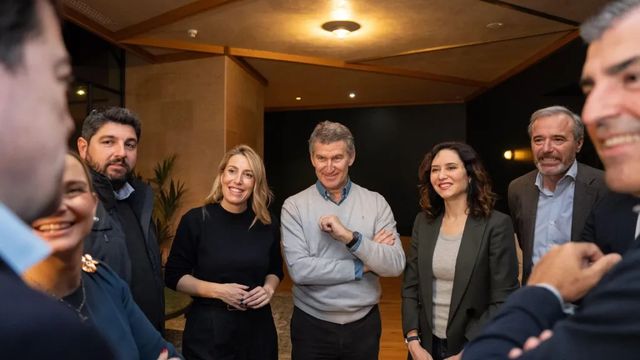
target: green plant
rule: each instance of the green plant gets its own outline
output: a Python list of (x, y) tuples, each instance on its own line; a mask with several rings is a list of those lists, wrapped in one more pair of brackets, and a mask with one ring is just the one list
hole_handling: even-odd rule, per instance
[(154, 166), (154, 177), (147, 180), (153, 189), (155, 198), (153, 213), (153, 219), (156, 230), (158, 242), (161, 248), (167, 248), (175, 235), (174, 225), (176, 212), (180, 207), (187, 189), (182, 181), (175, 181), (171, 176), (177, 156), (174, 154), (162, 160)]

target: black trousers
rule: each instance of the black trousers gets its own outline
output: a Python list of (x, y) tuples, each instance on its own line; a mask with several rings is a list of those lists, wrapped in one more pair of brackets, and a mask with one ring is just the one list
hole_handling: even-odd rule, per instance
[(241, 311), (235, 310), (231, 311), (223, 304), (197, 304), (193, 303), (187, 314), (185, 329), (183, 336), (183, 354), (186, 360), (244, 360), (265, 359), (278, 360), (278, 353), (277, 334), (269, 304), (261, 309)]
[(341, 325), (321, 320), (307, 314), (298, 308), (294, 307), (291, 324), (292, 360), (341, 360), (373, 360), (378, 359), (381, 330), (381, 323), (379, 310), (376, 304), (365, 317), (354, 322)]

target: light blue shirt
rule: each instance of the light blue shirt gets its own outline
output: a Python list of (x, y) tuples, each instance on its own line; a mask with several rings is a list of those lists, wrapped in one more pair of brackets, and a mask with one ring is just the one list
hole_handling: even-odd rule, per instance
[(0, 202), (0, 256), (15, 273), (21, 274), (30, 267), (48, 256), (52, 249), (41, 239), (32, 233), (32, 229), (23, 222), (12, 212)]
[(114, 195), (117, 200), (124, 200), (128, 198), (135, 190), (128, 182), (126, 182), (123, 187), (116, 191), (114, 191)]
[(539, 191), (539, 194), (536, 217), (533, 252), (532, 259), (534, 265), (540, 258), (549, 251), (552, 246), (562, 244), (571, 240), (571, 233), (574, 193), (575, 193), (575, 180), (577, 173), (577, 163), (575, 160), (565, 175), (558, 182), (554, 191), (544, 188), (542, 174), (538, 173), (535, 184)]

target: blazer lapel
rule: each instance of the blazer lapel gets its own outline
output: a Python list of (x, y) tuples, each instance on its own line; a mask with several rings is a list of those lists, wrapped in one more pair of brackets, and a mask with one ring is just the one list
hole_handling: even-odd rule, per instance
[(535, 234), (536, 215), (539, 196), (539, 190), (535, 183), (537, 174), (537, 171), (532, 173), (530, 180), (527, 184), (528, 189), (523, 192), (523, 219), (525, 227), (522, 232), (527, 235), (528, 239), (522, 239), (526, 241), (527, 249), (522, 249), (524, 253), (528, 254), (529, 260), (532, 257)]
[(450, 324), (458, 309), (471, 277), (476, 261), (479, 256), (479, 251), (482, 245), (483, 237), (486, 224), (486, 220), (468, 217), (465, 226), (456, 262), (454, 279), (450, 309), (449, 314), (449, 322)]
[(591, 186), (591, 185), (594, 180), (591, 176), (587, 178), (581, 170), (582, 166), (579, 162), (576, 176), (572, 214), (571, 241), (579, 240), (584, 225), (594, 202), (593, 198), (596, 196), (597, 189)]
[(426, 318), (431, 329), (433, 329), (433, 273), (432, 262), (434, 250), (439, 233), (442, 221), (442, 216), (439, 216), (426, 226), (425, 235), (421, 238), (429, 241), (419, 244), (419, 258), (428, 259), (430, 260), (421, 262), (420, 273), (422, 293), (423, 309), (427, 315)]

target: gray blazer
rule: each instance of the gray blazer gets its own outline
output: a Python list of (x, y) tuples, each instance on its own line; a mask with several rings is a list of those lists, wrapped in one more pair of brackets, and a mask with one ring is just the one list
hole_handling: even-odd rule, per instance
[[(533, 248), (537, 208), (539, 193), (535, 183), (538, 170), (534, 170), (510, 182), (508, 190), (508, 203), (511, 216), (519, 244), (523, 254), (523, 266), (522, 283), (525, 284), (531, 272)], [(581, 234), (590, 211), (607, 190), (604, 180), (604, 172), (584, 164), (578, 163), (575, 185), (571, 232), (571, 240), (578, 240)]]
[[(457, 258), (447, 330), (447, 344), (450, 355), (457, 353), (462, 349), (465, 343), (477, 335), (482, 326), (505, 300), (509, 294), (518, 288), (518, 278), (517, 261), (512, 224), (508, 215), (493, 210), (489, 218), (478, 218), (468, 217), (465, 225)], [(432, 220), (428, 219), (422, 211), (416, 217), (404, 275), (402, 293), (402, 316), (404, 336), (412, 329), (418, 329), (421, 339), (421, 345), (431, 353), (432, 349), (433, 309), (433, 279), (432, 260), (435, 246), (442, 222), (442, 216)]]

